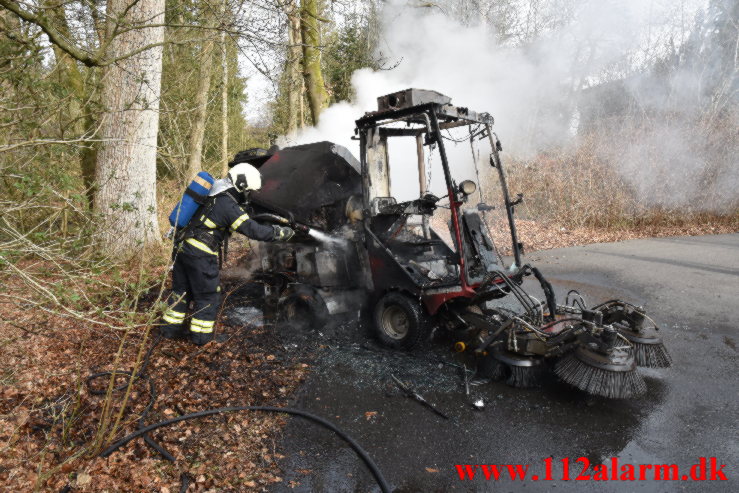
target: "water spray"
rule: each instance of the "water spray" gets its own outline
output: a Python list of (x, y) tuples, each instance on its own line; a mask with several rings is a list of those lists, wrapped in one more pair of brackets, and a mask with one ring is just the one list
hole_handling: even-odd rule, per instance
[(342, 238), (329, 235), (321, 231), (309, 227), (307, 234), (317, 241), (324, 243), (331, 244), (336, 244), (345, 242), (346, 240)]

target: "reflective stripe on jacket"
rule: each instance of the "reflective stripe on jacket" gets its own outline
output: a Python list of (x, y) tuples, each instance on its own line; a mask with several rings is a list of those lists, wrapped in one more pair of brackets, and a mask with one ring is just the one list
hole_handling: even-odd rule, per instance
[(227, 191), (209, 198), (215, 202), (203, 207), (193, 219), (194, 223), (182, 248), (186, 253), (196, 255), (217, 255), (225, 236), (230, 232), (238, 232), (250, 238), (261, 241), (275, 241), (275, 229), (271, 226), (261, 224), (249, 218), (247, 213), (231, 194)]

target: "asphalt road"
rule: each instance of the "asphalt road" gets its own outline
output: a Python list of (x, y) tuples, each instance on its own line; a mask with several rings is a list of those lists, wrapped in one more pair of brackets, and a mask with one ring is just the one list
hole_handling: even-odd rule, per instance
[[(739, 234), (652, 239), (561, 249), (532, 254), (528, 258), (548, 276), (560, 296), (574, 288), (585, 294), (589, 304), (617, 297), (644, 306), (662, 328), (661, 334), (673, 359), (672, 369), (642, 369), (649, 392), (636, 400), (616, 401), (591, 397), (554, 380), (544, 389), (521, 390), (497, 382), (473, 387), (470, 398), (465, 396), (459, 370), (438, 360), (453, 361), (455, 357), (440, 343), (410, 355), (389, 352), (365, 340), (360, 330), (346, 326), (353, 334), (327, 334), (320, 331), (306, 339), (284, 340), (297, 347), (319, 340), (318, 355), (313, 374), (299, 390), (293, 403), (330, 419), (362, 444), (398, 492), (465, 491), (536, 491), (552, 489), (614, 491), (739, 491), (739, 389), (737, 348), (739, 337), (736, 326), (739, 316)], [(322, 429), (294, 419), (289, 422), (278, 448), (285, 457), (281, 463), (285, 480), (274, 491), (379, 491), (365, 467), (346, 445)], [(702, 457), (716, 457), (729, 481), (721, 482), (667, 481), (621, 481), (607, 480), (574, 481), (582, 466), (574, 461), (580, 457), (610, 466), (613, 457), (623, 464), (678, 464), (681, 476)], [(530, 464), (526, 479), (490, 481), (477, 474), (474, 480), (459, 480), (455, 464)], [(413, 401), (400, 395), (388, 381), (390, 372), (414, 384), (426, 398), (453, 418), (447, 422)], [(571, 458), (570, 481), (562, 481), (562, 458)], [(544, 460), (551, 457), (553, 481), (544, 481)], [(484, 398), (485, 410), (474, 411), (468, 399)]]

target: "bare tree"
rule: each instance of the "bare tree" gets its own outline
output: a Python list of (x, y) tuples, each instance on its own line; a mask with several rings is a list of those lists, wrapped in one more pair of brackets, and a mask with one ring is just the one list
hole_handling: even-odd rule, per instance
[(320, 48), (321, 44), (320, 27), (319, 23), (324, 21), (318, 16), (318, 0), (301, 0), (301, 12), (300, 19), (303, 48), (303, 72), (313, 124), (317, 124), (321, 111), (327, 106), (328, 97), (323, 78), (321, 66), (321, 53)]
[(294, 132), (298, 127), (298, 120), (300, 116), (300, 124), (302, 127), (301, 104), (303, 83), (301, 76), (302, 49), (301, 46), (302, 42), (300, 12), (299, 8), (294, 0), (290, 0), (285, 6), (288, 22), (287, 30), (288, 34), (288, 45), (286, 66), (287, 101), (288, 107), (287, 132)]
[[(184, 179), (186, 185), (191, 178), (202, 169), (202, 154), (206, 120), (208, 99), (214, 63), (213, 53), (215, 41), (213, 36), (209, 36), (203, 43), (200, 61), (198, 82), (196, 90), (195, 101), (196, 106), (194, 119), (190, 135), (188, 163)], [(206, 25), (212, 26), (215, 20), (211, 10), (206, 1), (201, 4), (207, 12)]]
[[(90, 137), (94, 134), (96, 126), (95, 118), (91, 110), (89, 89), (85, 85), (85, 74), (81, 71), (73, 57), (56, 45), (52, 45), (57, 63), (57, 69), (63, 84), (72, 92), (73, 96), (68, 103), (69, 117), (73, 123), (75, 137), (84, 135)], [(97, 150), (94, 142), (90, 142), (80, 148), (80, 167), (89, 206), (92, 207), (94, 199), (94, 185)], [(51, 9), (51, 15), (59, 32), (67, 39), (73, 39), (66, 17), (66, 11), (64, 5), (53, 5), (49, 0), (44, 4)]]
[[(80, 83), (74, 68), (76, 61), (88, 66), (101, 68), (100, 116), (97, 123), (99, 144), (96, 158), (94, 207), (103, 248), (108, 254), (119, 254), (129, 251), (146, 243), (159, 241), (159, 233), (156, 211), (156, 162), (164, 19), (164, 0), (108, 0), (103, 23), (94, 22), (100, 38), (95, 43), (79, 42), (70, 32), (61, 4), (50, 1), (39, 4), (0, 0), (0, 5), (19, 18), (39, 28), (49, 39), (75, 93), (80, 96), (74, 85)], [(92, 10), (93, 17), (98, 17), (97, 5), (84, 3)], [(91, 126), (91, 118), (88, 114), (84, 119)], [(89, 157), (84, 166), (92, 167)], [(83, 169), (83, 173), (90, 173), (90, 169)]]
[[(107, 17), (116, 22), (109, 22), (106, 33), (110, 56), (119, 61), (107, 67), (103, 76), (101, 101), (103, 108), (100, 124), (101, 145), (98, 154), (96, 174), (98, 189), (95, 199), (95, 210), (100, 216), (100, 227), (104, 246), (109, 253), (120, 253), (129, 251), (146, 243), (159, 241), (156, 195), (156, 162), (159, 102), (162, 60), (164, 0), (142, 0), (132, 3), (128, 0), (108, 0)], [(127, 53), (136, 53), (123, 58), (118, 58)]]

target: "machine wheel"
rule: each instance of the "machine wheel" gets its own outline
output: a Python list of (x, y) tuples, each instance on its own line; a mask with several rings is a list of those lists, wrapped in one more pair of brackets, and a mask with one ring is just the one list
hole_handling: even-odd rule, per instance
[(278, 324), (290, 327), (297, 330), (309, 330), (323, 327), (329, 320), (329, 316), (328, 310), (322, 297), (312, 287), (305, 285), (300, 284), (289, 286), (279, 301), (278, 306)]
[(394, 348), (410, 349), (414, 347), (425, 337), (427, 330), (423, 309), (418, 301), (412, 299), (408, 296), (398, 292), (389, 292), (382, 297), (375, 306), (374, 315), (374, 323), (377, 337), (384, 345)]

